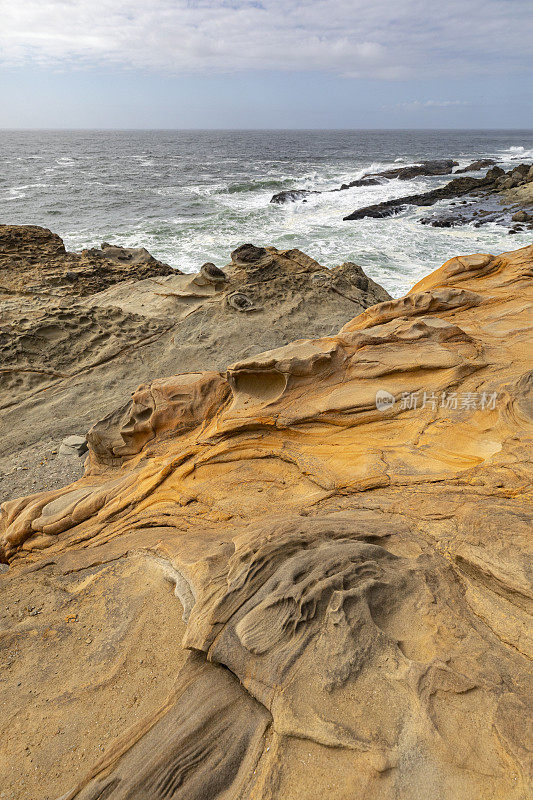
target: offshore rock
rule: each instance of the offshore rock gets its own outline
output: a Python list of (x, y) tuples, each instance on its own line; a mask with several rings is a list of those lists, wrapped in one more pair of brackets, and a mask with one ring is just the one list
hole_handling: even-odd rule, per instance
[[(384, 218), (399, 214), (410, 206), (426, 207), (442, 201), (469, 196), (471, 208), (468, 213), (448, 213), (421, 220), (422, 224), (432, 224), (436, 226), (449, 227), (454, 224), (464, 224), (473, 220), (475, 216), (486, 217), (485, 222), (495, 221), (510, 225), (512, 212), (516, 211), (516, 207), (511, 210), (502, 207), (510, 202), (528, 205), (533, 202), (533, 173), (528, 165), (521, 165), (506, 173), (500, 167), (491, 167), (483, 178), (465, 177), (455, 178), (444, 186), (427, 192), (419, 193), (385, 201), (358, 209), (343, 218), (349, 221), (367, 218)], [(443, 217), (446, 221), (441, 224)], [(484, 207), (488, 203), (490, 208)]]
[(488, 167), (492, 167), (496, 164), (495, 160), (489, 158), (477, 160), (468, 165), (463, 168), (455, 170), (455, 174), (459, 174), (472, 171), (479, 171)]
[[(280, 204), (302, 200), (308, 196), (314, 194), (343, 191), (350, 188), (373, 185), (377, 185), (391, 179), (410, 180), (422, 176), (438, 176), (452, 173), (453, 167), (458, 165), (458, 162), (450, 159), (424, 161), (419, 164), (393, 168), (375, 173), (368, 173), (361, 178), (343, 184), (337, 188), (323, 191), (306, 189), (298, 189), (284, 190), (272, 196), (270, 203)], [(470, 169), (478, 169), (473, 164)], [(494, 163), (491, 159), (487, 163)]]
[[(426, 176), (437, 176), (449, 174), (452, 172), (454, 166), (458, 166), (458, 162), (451, 159), (446, 159), (442, 160), (436, 160), (424, 161), (419, 164), (389, 169), (381, 172), (367, 174), (363, 179), (381, 178), (407, 180), (411, 180), (417, 177)], [(350, 185), (361, 185), (355, 183)]]
[[(62, 797), (67, 800), (354, 800), (501, 798), (523, 800), (530, 795), (531, 619), (532, 592), (529, 559), (532, 490), (533, 374), (531, 336), (532, 246), (501, 255), (477, 254), (453, 258), (398, 300), (386, 300), (355, 315), (338, 332), (239, 357), (224, 371), (201, 371), (143, 382), (133, 399), (92, 427), (87, 473), (73, 485), (4, 503), (1, 521), (2, 559), (10, 569), (0, 574), (4, 658), (1, 786), (20, 800)], [(300, 280), (321, 273), (301, 254), (286, 255), (267, 248), (252, 264), (247, 294), (262, 273), (264, 292), (286, 259)], [(349, 263), (343, 267), (345, 281), (359, 270)]]

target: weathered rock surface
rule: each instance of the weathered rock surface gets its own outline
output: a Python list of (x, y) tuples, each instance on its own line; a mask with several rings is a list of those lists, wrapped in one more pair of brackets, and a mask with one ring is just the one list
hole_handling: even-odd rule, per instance
[(36, 293), (48, 294), (51, 290), (61, 295), (75, 295), (82, 296), (102, 290), (120, 281), (175, 274), (176, 270), (152, 257), (144, 248), (135, 249), (118, 247), (103, 243), (101, 249), (95, 248), (76, 253), (66, 252), (62, 238), (47, 229), (28, 225), (0, 225), (0, 296)]
[(122, 403), (142, 382), (184, 371), (223, 370), (229, 361), (284, 344), (305, 334), (318, 336), (332, 334), (357, 312), (390, 296), (366, 276), (359, 266), (347, 263), (330, 271), (298, 250), (281, 251), (246, 244), (237, 249), (225, 271), (205, 263), (195, 275), (184, 275), (156, 261), (142, 249), (133, 251), (109, 246), (79, 254), (66, 253), (60, 237), (35, 226), (0, 226), (0, 423), (2, 442), (0, 458), (0, 499), (65, 484), (78, 475), (78, 464), (62, 463), (60, 471), (53, 452), (66, 435), (85, 433), (94, 421)]
[[(132, 401), (96, 424), (89, 435), (90, 453), (86, 475), (71, 486), (4, 503), (1, 521), (2, 558), (11, 568), (0, 575), (0, 592), (7, 608), (0, 624), (8, 669), (3, 669), (2, 785), (18, 799), (111, 800), (316, 800), (414, 800), (419, 798), (524, 800), (529, 796), (531, 679), (531, 459), (533, 361), (531, 346), (532, 246), (499, 256), (480, 254), (454, 258), (414, 287), (404, 298), (382, 302), (360, 313), (338, 332), (239, 359), (226, 370), (183, 374), (142, 384)], [(281, 270), (280, 253), (248, 249), (234, 254), (235, 274), (243, 270), (251, 292), (255, 269)], [(318, 273), (302, 253), (288, 259), (303, 275)], [(381, 412), (376, 406), (377, 394), (392, 400)]]

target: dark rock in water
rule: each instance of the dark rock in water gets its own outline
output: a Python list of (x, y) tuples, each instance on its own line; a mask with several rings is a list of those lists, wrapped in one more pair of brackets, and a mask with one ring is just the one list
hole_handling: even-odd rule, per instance
[[(506, 180), (502, 182), (499, 170), (495, 173), (491, 170), (497, 176), (495, 182), (485, 191), (480, 194), (476, 193), (469, 201), (461, 201), (460, 205), (450, 213), (449, 208), (445, 210), (439, 210), (431, 216), (422, 218), (420, 223), (437, 227), (449, 227), (468, 224), (472, 224), (477, 228), (488, 223), (495, 223), (500, 225), (509, 226), (513, 223), (521, 223), (512, 226), (512, 232), (519, 232), (524, 230), (524, 225), (533, 229), (533, 208), (531, 213), (524, 209), (516, 210), (516, 206), (502, 205), (502, 194), (499, 190), (500, 185), (506, 186), (507, 175)], [(522, 181), (517, 188), (511, 191), (518, 192), (516, 199), (529, 206), (528, 196), (533, 192), (533, 183)], [(522, 176), (526, 174), (524, 169), (518, 173)]]
[(495, 166), (488, 170), (485, 176), (487, 180), (491, 181), (495, 181), (506, 174), (504, 170), (501, 167)]
[(459, 174), (472, 171), (479, 171), (488, 167), (492, 166), (496, 164), (495, 160), (491, 159), (482, 159), (475, 161), (463, 168), (456, 170), (455, 174)]
[[(430, 206), (441, 200), (450, 199), (470, 194), (495, 194), (507, 189), (512, 189), (527, 183), (527, 177), (530, 169), (528, 165), (522, 165), (506, 174), (502, 169), (496, 166), (487, 171), (485, 177), (478, 178), (470, 177), (463, 177), (455, 178), (445, 185), (431, 191), (402, 197), (358, 209), (343, 219), (348, 220), (356, 220), (369, 217), (374, 218), (381, 218), (391, 216), (399, 213), (411, 205), (418, 206)], [(444, 218), (437, 222), (425, 218), (423, 224), (430, 224), (448, 228), (452, 224), (462, 224), (466, 221), (470, 221), (477, 209), (472, 212), (468, 220), (456, 218), (458, 221), (451, 223)], [(491, 209), (491, 213), (497, 210)]]
[(395, 168), (377, 173), (367, 175), (363, 178), (381, 178), (407, 180), (423, 176), (435, 176), (451, 174), (453, 167), (458, 165), (458, 162), (451, 159), (439, 160), (423, 161), (421, 164)]
[[(451, 159), (433, 160), (420, 162), (422, 164), (394, 168), (377, 173), (370, 173), (356, 180), (342, 184), (338, 189), (326, 190), (330, 192), (339, 192), (355, 187), (378, 185), (387, 179), (409, 180), (421, 176), (438, 176), (452, 173), (453, 167), (458, 165), (458, 162)], [(301, 200), (309, 195), (325, 193), (317, 190), (294, 189), (290, 190), (284, 190), (274, 195), (271, 199), (270, 203), (281, 204)]]
[(474, 189), (487, 185), (486, 179), (466, 178), (457, 178), (444, 186), (428, 192), (415, 194), (374, 204), (355, 211), (343, 219), (348, 220), (355, 220), (367, 217), (379, 218), (388, 217), (401, 212), (409, 205), (427, 206), (432, 205), (439, 200), (452, 198), (462, 194), (466, 194)]
[(445, 217), (436, 218), (429, 217), (425, 217), (420, 220), (420, 223), (424, 225), (431, 225), (429, 226), (444, 228), (453, 227), (464, 223), (465, 219), (459, 216), (449, 216)]
[(498, 184), (498, 189), (503, 190), (507, 190), (515, 188), (533, 180), (533, 175), (529, 175), (531, 169), (530, 165), (525, 164), (521, 164), (511, 170), (507, 173), (502, 172), (500, 180)]
[(363, 177), (363, 178), (350, 182), (347, 184), (342, 184), (340, 188), (332, 191), (340, 191), (348, 189), (354, 187), (366, 186), (371, 185), (379, 185), (383, 182), (375, 177)]
[(258, 261), (267, 254), (264, 247), (257, 247), (252, 244), (248, 243), (239, 247), (231, 253), (232, 262), (251, 263)]
[(300, 189), (295, 189), (293, 190), (284, 190), (276, 194), (274, 194), (270, 201), (271, 203), (280, 204), (299, 200), (311, 194), (318, 194), (321, 192), (312, 190)]
[(357, 180), (344, 184), (338, 189), (331, 191), (339, 191), (354, 187), (373, 185), (380, 185), (384, 180), (391, 179), (409, 180), (417, 177), (426, 176), (438, 176), (452, 173), (452, 169), (459, 163), (451, 159), (440, 160), (424, 161), (420, 164), (394, 168), (376, 173), (370, 173)]
[(533, 222), (533, 213), (529, 214), (525, 210), (521, 210), (513, 214), (511, 218), (513, 222)]

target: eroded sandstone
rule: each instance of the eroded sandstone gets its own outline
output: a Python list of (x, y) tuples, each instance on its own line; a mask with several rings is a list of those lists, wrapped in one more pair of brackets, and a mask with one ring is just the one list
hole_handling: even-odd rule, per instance
[[(51, 706), (55, 723), (82, 710), (89, 742), (110, 725), (119, 736), (94, 764), (94, 752), (54, 779), (47, 772), (50, 750), (32, 751), (43, 776), (24, 797), (75, 800), (211, 799), (292, 800), (372, 798), (406, 800), (422, 797), (524, 800), (530, 792), (528, 718), (531, 705), (531, 445), (532, 417), (531, 301), (533, 246), (499, 256), (479, 254), (454, 258), (416, 285), (403, 299), (385, 301), (357, 315), (336, 334), (298, 341), (235, 361), (224, 374), (181, 374), (142, 386), (128, 407), (96, 424), (89, 436), (90, 458), (85, 477), (69, 487), (4, 503), (2, 514), (2, 559), (10, 565), (0, 580), (11, 605), (24, 594), (44, 604), (38, 616), (4, 623), (4, 636), (17, 638), (24, 657), (12, 662), (3, 679), (8, 696), (30, 691), (41, 705), (53, 694), (53, 679), (31, 668), (41, 652), (72, 676), (92, 669), (94, 713), (87, 712), (85, 695), (72, 692), (64, 706)], [(107, 669), (91, 649), (66, 652), (59, 643), (43, 650), (51, 629), (59, 632), (66, 607), (47, 599), (52, 584), (59, 597), (75, 597), (80, 615), (124, 591), (109, 574), (110, 563), (128, 571), (129, 591), (150, 593), (144, 613), (156, 631), (161, 607), (184, 637), (168, 648), (164, 633), (139, 632), (140, 641), (149, 640), (155, 675), (167, 692), (149, 690), (144, 700), (145, 715), (129, 728), (118, 718), (126, 700), (118, 693), (104, 720), (98, 710), (107, 697), (100, 683)], [(3, 734), (10, 746), (9, 780), (23, 762), (6, 717)], [(128, 670), (128, 687), (143, 686), (141, 669)], [(31, 715), (16, 728), (18, 739), (28, 736)], [(393, 399), (385, 409), (375, 406), (380, 391)], [(245, 250), (256, 265), (269, 254)], [(42, 723), (37, 724), (41, 743), (47, 739)]]
[(233, 360), (282, 345), (300, 336), (333, 334), (357, 312), (390, 296), (366, 275), (359, 266), (348, 263), (330, 270), (296, 249), (283, 251), (247, 244), (235, 249), (230, 263), (222, 269), (212, 264), (199, 265), (198, 273), (184, 275), (156, 261), (143, 249), (133, 250), (107, 245), (78, 254), (66, 252), (61, 238), (37, 226), (0, 226), (0, 419), (2, 446), (0, 453), (0, 500), (68, 482), (80, 473), (78, 464), (58, 466), (53, 453), (66, 435), (86, 433), (95, 420), (124, 405), (139, 385), (180, 372), (221, 371)]

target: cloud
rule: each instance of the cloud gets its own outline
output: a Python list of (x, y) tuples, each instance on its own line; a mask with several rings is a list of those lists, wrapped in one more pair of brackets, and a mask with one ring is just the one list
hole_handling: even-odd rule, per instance
[(457, 100), (435, 100), (429, 99), (424, 101), (416, 100), (398, 103), (393, 106), (389, 106), (388, 108), (394, 108), (409, 111), (431, 108), (467, 107), (472, 105), (471, 101)]
[(348, 77), (374, 77), (388, 80), (415, 77), (518, 72), (527, 68), (533, 34), (529, 0), (397, 0), (394, 4), (387, 0), (240, 0), (25, 0), (17, 3), (13, 0), (4, 6), (0, 35), (0, 60), (6, 65), (35, 64), (65, 67), (119, 66), (173, 74), (218, 73), (261, 70), (276, 71), (324, 71)]

